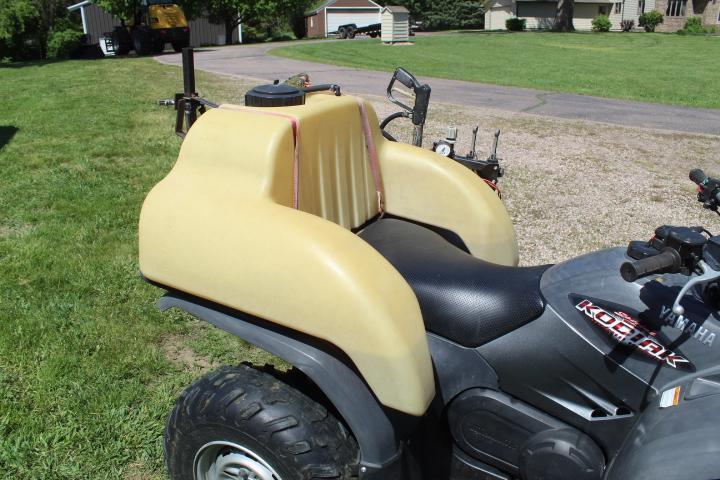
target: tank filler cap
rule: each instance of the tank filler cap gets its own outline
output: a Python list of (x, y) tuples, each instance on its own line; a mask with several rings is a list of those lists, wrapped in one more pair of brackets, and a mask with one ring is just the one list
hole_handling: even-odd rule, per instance
[(245, 98), (245, 105), (253, 107), (277, 107), (303, 105), (305, 102), (305, 93), (297, 88), (286, 84), (268, 84), (255, 87), (246, 93)]

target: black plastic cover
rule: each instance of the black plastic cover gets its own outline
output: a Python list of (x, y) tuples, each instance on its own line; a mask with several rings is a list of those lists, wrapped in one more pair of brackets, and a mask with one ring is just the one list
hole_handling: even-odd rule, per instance
[(475, 387), (460, 394), (451, 404), (448, 411), (448, 422), (455, 442), (464, 452), (476, 459), (509, 472), (526, 480), (554, 479), (599, 480), (604, 470), (605, 460), (602, 451), (587, 435), (532, 407), (501, 392)]
[(704, 257), (705, 261), (710, 264), (711, 267), (715, 269), (720, 269), (720, 236), (712, 236), (707, 242), (705, 246)]
[(305, 102), (305, 93), (297, 88), (286, 84), (268, 84), (255, 87), (246, 93), (245, 98), (245, 105), (253, 107), (277, 107), (303, 105)]

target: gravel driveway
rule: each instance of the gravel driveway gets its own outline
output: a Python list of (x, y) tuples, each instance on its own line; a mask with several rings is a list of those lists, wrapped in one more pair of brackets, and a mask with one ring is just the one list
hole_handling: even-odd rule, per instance
[[(478, 124), (480, 128), (477, 148), (480, 158), (487, 157), (495, 128), (500, 128), (502, 133), (498, 152), (507, 174), (500, 181), (505, 203), (509, 210), (517, 232), (522, 265), (555, 263), (595, 249), (627, 244), (630, 240), (649, 239), (656, 227), (664, 224), (685, 225), (703, 225), (720, 235), (720, 216), (702, 209), (695, 199), (695, 188), (688, 178), (688, 171), (697, 167), (705, 169), (706, 173), (720, 176), (720, 137), (622, 126), (579, 120), (567, 120), (489, 108), (448, 105), (431, 102), (425, 133), (425, 147), (430, 147), (433, 140), (444, 137), (448, 124), (460, 128), (458, 151), (464, 153), (469, 149), (471, 128)], [(210, 75), (200, 72), (197, 87), (210, 99), (220, 102), (242, 103), (245, 92), (257, 82)], [(382, 97), (366, 95), (381, 118), (397, 110)], [(404, 141), (410, 141), (411, 125), (399, 119), (391, 125), (391, 132)]]
[[(695, 185), (687, 178), (691, 168), (702, 168), (709, 174), (720, 175), (720, 136), (681, 133), (611, 125), (585, 121), (558, 119), (485, 108), (431, 104), (425, 135), (425, 146), (431, 146), (433, 140), (444, 136), (447, 124), (460, 128), (458, 151), (465, 154), (469, 148), (472, 127), (479, 125), (477, 154), (482, 158), (488, 155), (494, 129), (502, 129), (498, 152), (507, 175), (499, 179), (504, 201), (510, 212), (518, 235), (521, 263), (527, 265), (558, 262), (595, 249), (627, 244), (630, 240), (650, 239), (656, 227), (664, 224), (683, 225), (702, 225), (720, 235), (720, 216), (703, 209), (695, 197)], [(395, 110), (386, 101), (375, 98), (375, 107), (381, 117)], [(405, 128), (390, 130), (406, 141), (410, 140), (410, 124)]]

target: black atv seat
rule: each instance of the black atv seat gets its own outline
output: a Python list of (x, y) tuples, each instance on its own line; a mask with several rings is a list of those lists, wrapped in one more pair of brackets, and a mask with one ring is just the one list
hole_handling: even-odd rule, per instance
[(550, 266), (526, 267), (510, 267), (493, 264), (472, 256), (428, 228), (398, 219), (382, 218), (369, 225), (358, 234), (389, 261), (411, 286), (418, 300), (427, 330), (467, 347), (477, 347), (503, 335), (539, 317), (544, 309), (544, 300), (540, 291), (540, 280), (543, 273)]

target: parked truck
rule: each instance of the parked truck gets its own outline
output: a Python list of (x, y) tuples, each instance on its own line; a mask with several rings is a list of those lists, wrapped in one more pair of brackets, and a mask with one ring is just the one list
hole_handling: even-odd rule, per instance
[(146, 55), (162, 52), (167, 43), (171, 43), (174, 50), (179, 53), (183, 48), (190, 46), (190, 30), (183, 10), (171, 0), (141, 0), (137, 5), (134, 16), (131, 21), (116, 27), (110, 36), (112, 49), (116, 55), (127, 55), (132, 49), (139, 55)]

